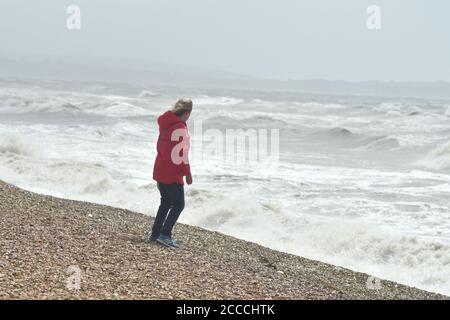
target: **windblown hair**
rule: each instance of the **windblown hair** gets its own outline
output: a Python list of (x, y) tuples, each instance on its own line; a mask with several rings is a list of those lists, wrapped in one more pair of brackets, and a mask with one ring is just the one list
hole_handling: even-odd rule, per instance
[(186, 112), (191, 112), (193, 107), (193, 103), (191, 99), (183, 98), (181, 98), (175, 103), (171, 110), (173, 113), (179, 117), (183, 115)]

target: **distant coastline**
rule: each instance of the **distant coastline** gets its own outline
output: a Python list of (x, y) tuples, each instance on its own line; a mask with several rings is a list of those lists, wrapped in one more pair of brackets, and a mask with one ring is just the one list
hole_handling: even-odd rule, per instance
[(321, 94), (344, 95), (356, 95), (380, 97), (433, 99), (441, 99), (450, 100), (450, 83), (445, 81), (426, 82), (422, 81), (356, 81), (313, 79), (297, 79), (275, 80), (237, 74), (223, 71), (150, 61), (126, 59), (92, 57), (28, 56), (12, 56), (0, 54), (0, 79), (46, 79), (66, 81), (105, 82), (127, 83), (134, 85), (168, 85), (219, 88), (223, 90), (232, 89), (274, 91), (288, 91)]

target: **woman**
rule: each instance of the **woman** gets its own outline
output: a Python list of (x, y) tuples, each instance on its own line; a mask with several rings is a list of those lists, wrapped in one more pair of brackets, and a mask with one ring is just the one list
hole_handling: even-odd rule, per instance
[(157, 181), (157, 186), (161, 195), (161, 202), (154, 223), (150, 237), (150, 241), (156, 241), (168, 247), (175, 248), (179, 247), (177, 243), (172, 237), (172, 230), (181, 213), (184, 208), (185, 203), (184, 198), (184, 183), (183, 178), (186, 177), (186, 182), (188, 185), (192, 184), (192, 177), (188, 160), (189, 144), (189, 136), (186, 122), (189, 118), (192, 111), (193, 104), (190, 99), (180, 99), (175, 104), (171, 110), (167, 111), (158, 117), (159, 131), (159, 135), (157, 145), (157, 156), (154, 164), (153, 179)]

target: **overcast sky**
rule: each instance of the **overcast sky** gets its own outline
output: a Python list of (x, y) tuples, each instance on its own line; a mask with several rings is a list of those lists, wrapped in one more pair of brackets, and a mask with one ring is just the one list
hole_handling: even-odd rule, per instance
[[(32, 56), (39, 54), (133, 58), (173, 63), (278, 79), (304, 79), (315, 78), (352, 80), (410, 80), (421, 81), (450, 80), (450, 0), (341, 0), (142, 0), (0, 0), (0, 54), (9, 55), (16, 53)], [(67, 8), (71, 3), (81, 7), (81, 30), (70, 31), (66, 28)], [(366, 8), (375, 3), (381, 8), (381, 30), (369, 30), (366, 25), (367, 16)]]

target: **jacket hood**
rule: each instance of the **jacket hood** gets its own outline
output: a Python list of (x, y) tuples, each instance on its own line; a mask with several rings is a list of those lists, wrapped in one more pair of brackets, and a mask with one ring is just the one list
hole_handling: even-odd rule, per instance
[(160, 128), (160, 130), (167, 129), (173, 126), (178, 123), (182, 123), (185, 125), (187, 124), (183, 121), (171, 111), (167, 111), (160, 116), (159, 116), (157, 121)]

